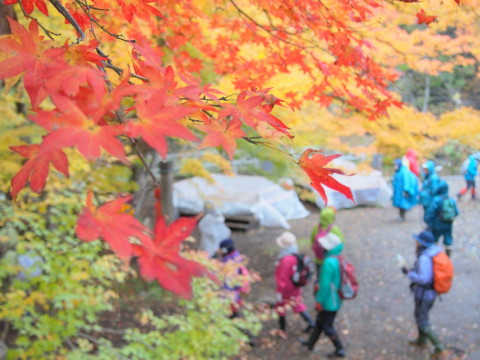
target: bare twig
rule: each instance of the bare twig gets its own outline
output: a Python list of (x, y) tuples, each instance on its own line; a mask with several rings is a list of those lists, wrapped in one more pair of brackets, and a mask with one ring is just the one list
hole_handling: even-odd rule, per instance
[(38, 25), (45, 33), (49, 38), (53, 40), (54, 39), (52, 35), (59, 36), (60, 34), (52, 32), (42, 25), (37, 19), (26, 12), (21, 2), (18, 2), (24, 16), (29, 19), (36, 21)]
[(61, 4), (59, 0), (50, 0), (50, 3), (59, 11), (61, 15), (65, 17), (70, 24), (74, 27), (77, 32), (79, 36), (79, 38), (77, 38), (77, 44), (84, 40), (85, 36), (84, 32), (83, 31), (77, 22), (65, 7)]

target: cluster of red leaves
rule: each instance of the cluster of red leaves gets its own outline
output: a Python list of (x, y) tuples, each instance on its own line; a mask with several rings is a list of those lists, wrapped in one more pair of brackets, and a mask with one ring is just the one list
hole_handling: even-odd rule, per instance
[[(79, 239), (89, 242), (97, 239), (101, 239), (108, 243), (115, 254), (127, 262), (133, 254), (138, 256), (141, 273), (147, 280), (156, 280), (165, 288), (181, 296), (188, 298), (192, 297), (191, 277), (196, 276), (202, 276), (206, 273), (206, 269), (196, 262), (184, 258), (181, 254), (181, 244), (196, 226), (197, 218), (180, 218), (167, 227), (163, 217), (159, 217), (155, 228), (154, 239), (150, 237), (148, 229), (130, 214), (124, 212), (124, 206), (132, 197), (124, 197), (108, 202), (97, 208), (93, 205), (92, 199), (93, 195), (89, 192), (85, 208), (77, 221), (76, 233)], [(129, 241), (132, 237), (138, 240), (139, 244), (133, 244)]]
[[(28, 159), (12, 180), (12, 197), (16, 197), (22, 188), (28, 184), (36, 192), (43, 191), (49, 172), (50, 165), (68, 177), (68, 158), (63, 150), (74, 147), (88, 160), (98, 159), (104, 150), (122, 162), (127, 162), (123, 139), (142, 139), (164, 157), (168, 154), (167, 138), (174, 137), (193, 142), (203, 135), (202, 147), (221, 146), (232, 159), (236, 146), (236, 139), (246, 136), (248, 131), (254, 131), (265, 124), (291, 138), (287, 127), (271, 113), (275, 105), (282, 106), (282, 101), (268, 93), (269, 89), (241, 91), (234, 103), (218, 99), (220, 92), (186, 75), (181, 75), (182, 83), (178, 80), (173, 68), (161, 66), (158, 54), (147, 44), (133, 44), (133, 68), (137, 74), (148, 79), (139, 84), (132, 84), (128, 70), (116, 86), (109, 89), (103, 67), (104, 58), (95, 52), (98, 42), (94, 41), (84, 45), (67, 45), (55, 48), (53, 42), (40, 36), (37, 22), (31, 21), (28, 30), (10, 18), (12, 35), (0, 38), (0, 48), (7, 56), (0, 64), (0, 80), (21, 75), (32, 105), (30, 119), (45, 129), (47, 133), (40, 144), (11, 147), (15, 152)], [(133, 254), (139, 257), (142, 274), (149, 279), (156, 279), (166, 288), (186, 297), (191, 296), (190, 277), (202, 275), (205, 271), (203, 267), (182, 257), (179, 245), (197, 223), (195, 219), (177, 221), (167, 227), (160, 218), (154, 240), (150, 238), (145, 228), (133, 216), (122, 211), (122, 207), (129, 199), (123, 198), (109, 202), (97, 209), (93, 206), (91, 193), (85, 209), (78, 219), (77, 236), (84, 241), (103, 239), (119, 257), (128, 260)], [(133, 105), (128, 112), (123, 110), (121, 104), (126, 97)], [(54, 108), (44, 109), (43, 103), (48, 97)], [(141, 245), (132, 245), (131, 238), (136, 238)], [(125, 6), (133, 6), (135, 2), (124, 2)]]

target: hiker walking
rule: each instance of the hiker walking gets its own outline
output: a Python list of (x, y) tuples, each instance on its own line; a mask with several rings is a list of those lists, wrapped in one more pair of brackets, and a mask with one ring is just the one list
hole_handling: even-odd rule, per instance
[(428, 228), (432, 233), (436, 242), (438, 242), (439, 238), (443, 236), (443, 242), (445, 246), (445, 252), (449, 257), (451, 254), (451, 248), (453, 243), (452, 232), (454, 218), (459, 215), (459, 211), (455, 199), (449, 197), (448, 190), (448, 185), (444, 180), (440, 180), (438, 187), (435, 192), (435, 195), (424, 216), (424, 220), (428, 227)]
[(422, 188), (420, 192), (419, 201), (422, 205), (425, 213), (428, 207), (432, 201), (436, 189), (440, 180), (440, 179), (435, 169), (435, 163), (431, 160), (427, 160), (422, 166)]
[(341, 284), (341, 272), (339, 260), (336, 256), (340, 255), (343, 249), (343, 244), (340, 238), (332, 232), (320, 238), (319, 241), (325, 251), (325, 258), (318, 282), (318, 290), (315, 297), (316, 303), (317, 315), (315, 327), (308, 340), (300, 339), (301, 344), (306, 346), (311, 352), (323, 331), (329, 338), (335, 347), (335, 351), (327, 355), (329, 357), (344, 357), (345, 353), (343, 346), (337, 333), (333, 325), (335, 318), (342, 305), (342, 300), (339, 295), (338, 290)]
[(330, 233), (335, 233), (341, 240), (343, 244), (344, 240), (344, 236), (342, 232), (338, 226), (334, 225), (336, 214), (335, 208), (331, 207), (326, 207), (320, 211), (319, 224), (312, 229), (310, 238), (312, 246), (312, 249), (315, 255), (315, 262), (317, 273), (317, 278), (319, 277), (319, 273), (325, 257), (324, 249), (319, 242), (320, 238), (324, 237)]
[(433, 280), (434, 276), (433, 267), (433, 257), (442, 251), (435, 243), (435, 239), (433, 235), (430, 231), (424, 231), (418, 234), (414, 234), (413, 237), (416, 241), (416, 247), (417, 259), (414, 268), (409, 271), (404, 265), (401, 269), (403, 273), (407, 275), (411, 282), (411, 290), (412, 288), (415, 304), (415, 309), (414, 314), (418, 331), (418, 335), (417, 339), (409, 341), (409, 344), (421, 347), (427, 347), (427, 339), (433, 344), (435, 349), (431, 359), (441, 359), (444, 350), (444, 346), (439, 339), (438, 335), (432, 330), (429, 320), (429, 313), (433, 306), (437, 293), (433, 286)]
[(405, 213), (417, 203), (418, 189), (418, 184), (417, 177), (405, 166), (403, 164), (401, 159), (395, 159), (394, 163), (395, 173), (393, 180), (393, 193), (392, 200), (393, 206), (399, 208), (399, 216), (401, 221), (405, 221)]
[(302, 292), (302, 287), (297, 286), (291, 281), (296, 269), (298, 249), (295, 235), (290, 232), (284, 232), (275, 240), (280, 249), (275, 270), (276, 292), (276, 300), (275, 309), (279, 317), (279, 322), (280, 330), (286, 331), (286, 312), (289, 307), (296, 313), (300, 314), (307, 324), (307, 328), (303, 331), (309, 332), (314, 326), (314, 323), (307, 311), (307, 307), (303, 301)]
[(476, 195), (476, 187), (475, 178), (477, 174), (477, 168), (480, 161), (480, 152), (470, 155), (464, 162), (462, 166), (462, 173), (466, 182), (466, 187), (462, 188), (457, 195), (458, 200), (459, 199), (468, 192), (469, 189), (471, 189), (471, 199), (475, 201)]
[(244, 264), (244, 260), (239, 251), (235, 249), (235, 245), (232, 239), (229, 238), (222, 241), (219, 246), (220, 261), (224, 264), (225, 280), (224, 279), (223, 289), (227, 291), (231, 296), (231, 305), (230, 303), (231, 313), (230, 318), (235, 318), (239, 316), (239, 311), (242, 305), (242, 294), (250, 292), (250, 276), (248, 271)]

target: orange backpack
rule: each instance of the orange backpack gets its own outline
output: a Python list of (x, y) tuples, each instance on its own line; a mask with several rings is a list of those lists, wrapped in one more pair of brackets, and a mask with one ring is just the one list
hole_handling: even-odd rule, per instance
[(453, 264), (450, 259), (445, 253), (441, 251), (433, 257), (433, 286), (435, 290), (438, 294), (442, 294), (447, 293), (450, 289), (452, 284), (454, 273), (454, 269)]

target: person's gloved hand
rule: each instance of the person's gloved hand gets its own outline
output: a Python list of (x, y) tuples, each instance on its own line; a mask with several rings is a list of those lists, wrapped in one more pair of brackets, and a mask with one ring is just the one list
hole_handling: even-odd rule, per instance
[(401, 269), (401, 270), (403, 274), (407, 274), (408, 272), (408, 268), (407, 270), (406, 266), (403, 266)]
[(315, 309), (319, 312), (323, 310), (323, 307), (320, 303), (316, 302), (315, 305)]
[(282, 294), (280, 293), (276, 293), (276, 301), (277, 303), (281, 303), (283, 300)]

